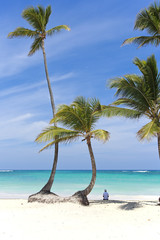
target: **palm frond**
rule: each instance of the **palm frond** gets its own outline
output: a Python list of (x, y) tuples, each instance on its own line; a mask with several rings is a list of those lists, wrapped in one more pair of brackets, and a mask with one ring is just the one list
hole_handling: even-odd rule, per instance
[(101, 105), (99, 100), (95, 98), (90, 98), (86, 99), (85, 97), (80, 96), (78, 97), (77, 97), (71, 105), (74, 109), (76, 109), (78, 115), (82, 117), (84, 123), (83, 124), (85, 127), (85, 131), (88, 132), (94, 129), (96, 123), (100, 117), (100, 115), (98, 114), (101, 110)]
[[(119, 98), (113, 102), (111, 102), (113, 103), (109, 105), (112, 106), (116, 106), (121, 105), (125, 106), (125, 109), (129, 109), (134, 111), (132, 112), (134, 113), (130, 112), (131, 116), (129, 114), (128, 117), (131, 118), (136, 118), (136, 117), (138, 118), (144, 114), (148, 111), (148, 107), (147, 107), (142, 103), (144, 102), (139, 102), (137, 99), (137, 101), (132, 99), (126, 98)], [(124, 111), (124, 115), (125, 117), (125, 113)], [(127, 113), (126, 116), (127, 118)]]
[(28, 56), (31, 56), (38, 50), (42, 47), (42, 38), (40, 37), (38, 38), (36, 38), (32, 44), (31, 46), (30, 53), (29, 51)]
[(135, 23), (134, 29), (142, 30), (142, 32), (145, 28), (149, 34), (155, 34), (159, 31), (158, 27), (158, 23), (159, 17), (157, 16), (157, 12), (155, 15), (155, 8), (154, 10), (154, 14), (153, 12), (153, 8), (152, 11), (149, 7), (149, 10), (145, 9), (140, 12), (137, 16)]
[[(131, 118), (139, 118), (142, 114), (141, 112), (133, 109), (122, 108), (113, 106), (104, 106), (103, 104), (103, 109), (101, 113), (102, 116), (107, 117), (112, 117), (117, 116)], [(117, 104), (117, 105), (121, 104), (121, 102), (119, 99), (111, 104), (115, 105)], [(128, 104), (128, 101), (127, 102)], [(124, 102), (123, 103), (124, 105)]]
[(146, 93), (146, 91), (142, 77), (140, 77), (130, 74), (132, 75), (126, 75), (123, 77), (119, 78), (111, 79), (109, 85), (110, 83), (110, 88), (116, 88), (117, 90), (115, 94), (117, 96), (121, 96), (119, 97), (131, 99), (139, 102), (144, 105), (144, 107), (146, 110), (149, 106), (150, 108), (150, 102)]
[(51, 14), (52, 10), (51, 11), (51, 6), (49, 5), (46, 9), (45, 14), (45, 18), (44, 16), (45, 21), (44, 25), (46, 26), (48, 24), (49, 18)]
[(160, 128), (156, 122), (155, 121), (154, 119), (153, 121), (152, 121), (145, 125), (137, 132), (137, 136), (140, 141), (144, 140), (146, 138), (147, 140), (151, 140), (152, 137), (157, 136), (157, 133), (160, 132)]
[(142, 30), (140, 31), (146, 30), (149, 35), (150, 36), (142, 36), (130, 38), (125, 40), (122, 45), (133, 43), (137, 44), (139, 48), (140, 47), (145, 46), (145, 45), (150, 44), (157, 46), (160, 44), (160, 30), (159, 32), (160, 26), (160, 3), (158, 6), (156, 3), (149, 5), (148, 9), (145, 9), (141, 10), (139, 14), (137, 15), (134, 28), (135, 29)]
[(38, 142), (38, 143), (51, 141), (51, 142), (44, 146), (40, 151), (40, 152), (44, 150), (45, 149), (52, 147), (55, 143), (61, 143), (59, 142), (68, 143), (75, 141), (80, 137), (82, 137), (82, 134), (77, 131), (70, 130), (53, 126), (49, 126), (51, 127), (46, 128), (43, 132), (38, 135), (35, 141)]
[(137, 58), (134, 59), (134, 64), (137, 66), (144, 76), (144, 80), (145, 86), (146, 86), (148, 90), (147, 91), (148, 98), (150, 98), (152, 100), (156, 100), (158, 96), (159, 90), (158, 84), (159, 85), (158, 81), (157, 81), (159, 76), (158, 74), (158, 70), (156, 60), (154, 55), (153, 55), (149, 57), (148, 56), (147, 61), (141, 60)]
[(54, 139), (55, 142), (59, 142), (60, 140), (60, 139), (72, 137), (78, 137), (82, 135), (79, 131), (75, 131), (66, 129), (53, 126), (51, 126), (43, 130), (43, 132), (38, 135), (35, 141), (40, 143), (41, 142), (45, 142), (50, 141)]
[[(80, 137), (84, 137), (82, 138), (87, 139), (89, 137), (93, 137), (98, 140), (100, 140), (104, 142), (108, 140), (109, 138), (109, 132), (106, 131), (101, 129), (95, 130), (93, 130), (94, 123), (96, 122), (96, 119), (99, 119), (100, 115), (99, 116), (95, 114), (97, 110), (98, 111), (101, 110), (101, 106), (99, 100), (93, 99), (86, 99), (82, 97), (77, 97), (74, 102), (68, 106), (69, 105), (61, 105), (59, 106), (54, 118), (52, 119), (50, 123), (55, 123), (53, 122), (62, 123), (64, 126), (72, 128), (70, 129), (72, 130), (53, 126), (46, 128), (43, 132), (39, 134), (35, 141), (40, 142), (38, 143), (45, 142), (49, 142), (48, 144), (41, 149), (41, 151), (50, 147), (57, 143), (63, 142), (66, 143), (77, 140)], [(89, 122), (91, 122), (91, 126), (89, 127), (88, 121)], [(92, 117), (95, 120), (91, 120)]]
[(47, 149), (50, 148), (55, 145), (56, 141), (53, 141), (49, 143), (43, 147), (43, 148), (39, 150), (39, 152), (43, 152), (42, 151)]
[(138, 45), (138, 49), (139, 48), (145, 45), (150, 44), (157, 46), (160, 44), (160, 35), (156, 36), (142, 36), (129, 38), (124, 41), (121, 46), (123, 46), (129, 44), (134, 43)]
[(74, 108), (71, 104), (70, 106), (63, 104), (65, 105), (60, 105), (55, 116), (50, 122), (51, 124), (55, 122), (58, 122), (62, 124), (68, 128), (80, 131), (85, 131), (85, 121), (83, 117), (80, 113), (80, 110), (78, 108)]
[(21, 37), (32, 37), (30, 38), (36, 37), (38, 36), (38, 32), (37, 31), (33, 31), (29, 29), (21, 27), (16, 28), (12, 33), (11, 31), (8, 35), (8, 38)]
[(40, 7), (40, 5), (38, 8), (30, 7), (26, 9), (22, 12), (22, 16), (34, 29), (40, 31), (41, 33), (44, 29), (43, 22), (41, 14), (40, 10), (39, 12)]
[(51, 29), (46, 31), (46, 35), (48, 36), (52, 36), (54, 34), (59, 32), (63, 29), (70, 31), (71, 29), (66, 25), (61, 25), (59, 26), (54, 27)]
[(101, 141), (105, 143), (105, 142), (109, 140), (110, 134), (109, 132), (101, 129), (96, 129), (98, 130), (94, 130), (90, 132), (90, 135), (94, 137), (96, 139)]
[(54, 145), (56, 144), (54, 143), (63, 143), (67, 144), (68, 143), (73, 142), (79, 139), (80, 136), (78, 135), (74, 135), (76, 136), (70, 136), (58, 138), (56, 140), (52, 141), (46, 145), (41, 149), (40, 150), (39, 152), (43, 152), (42, 151), (52, 147)]
[(110, 105), (123, 105), (126, 107), (135, 111), (137, 111), (137, 117), (139, 117), (143, 115), (148, 117), (149, 119), (157, 121), (158, 118), (159, 120), (160, 104), (160, 75), (158, 72), (157, 64), (154, 55), (148, 57), (146, 61), (135, 58), (134, 60), (134, 64), (138, 67), (142, 74), (142, 76), (130, 75), (126, 75), (123, 77), (112, 79), (110, 80), (109, 84), (111, 88), (116, 88), (116, 92), (115, 95), (119, 97), (116, 101), (115, 101)]
[(45, 8), (43, 6), (39, 5), (37, 7), (38, 11), (39, 9), (38, 13), (41, 17), (41, 21), (43, 21), (45, 16)]

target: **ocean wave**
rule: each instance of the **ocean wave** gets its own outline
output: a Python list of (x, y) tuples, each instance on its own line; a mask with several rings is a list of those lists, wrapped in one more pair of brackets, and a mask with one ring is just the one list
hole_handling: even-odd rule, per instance
[(150, 172), (146, 170), (144, 171), (132, 171), (134, 172), (138, 172), (143, 173), (148, 172)]
[(13, 172), (13, 170), (0, 170), (0, 172)]

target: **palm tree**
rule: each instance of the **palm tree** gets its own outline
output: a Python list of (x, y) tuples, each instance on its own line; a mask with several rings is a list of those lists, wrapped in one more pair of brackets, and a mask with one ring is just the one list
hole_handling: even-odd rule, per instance
[(137, 44), (139, 48), (145, 45), (150, 44), (157, 46), (160, 44), (160, 3), (158, 4), (155, 2), (156, 3), (152, 4), (146, 9), (141, 10), (139, 14), (137, 15), (135, 23), (134, 29), (143, 30), (141, 31), (145, 30), (148, 32), (149, 36), (142, 36), (129, 38), (124, 41), (122, 45), (133, 43)]
[(100, 119), (101, 106), (99, 100), (90, 98), (86, 100), (84, 97), (77, 97), (74, 102), (70, 105), (62, 105), (59, 107), (55, 116), (50, 123), (56, 123), (54, 122), (60, 123), (67, 127), (67, 129), (54, 126), (47, 127), (42, 133), (40, 133), (36, 140), (38, 142), (50, 142), (46, 146), (41, 149), (41, 151), (48, 148), (52, 146), (56, 143), (63, 142), (67, 143), (79, 139), (81, 136), (82, 141), (86, 141), (88, 148), (91, 160), (92, 168), (92, 176), (91, 180), (89, 184), (85, 189), (74, 194), (73, 196), (81, 199), (81, 203), (85, 205), (89, 204), (87, 196), (92, 190), (94, 186), (96, 179), (96, 165), (94, 156), (91, 143), (91, 139), (94, 138), (101, 141), (106, 142), (109, 138), (109, 132), (101, 129), (95, 130), (94, 129), (96, 122)]
[[(53, 94), (52, 91), (51, 85), (48, 72), (46, 56), (44, 44), (46, 37), (52, 36), (53, 35), (58, 32), (59, 32), (63, 29), (68, 30), (69, 32), (70, 28), (66, 25), (60, 25), (47, 30), (46, 29), (51, 13), (51, 6), (46, 7), (46, 9), (41, 6), (36, 7), (38, 8), (30, 7), (26, 9), (22, 12), (22, 17), (30, 24), (33, 29), (31, 30), (23, 27), (19, 27), (14, 30), (14, 31), (9, 33), (8, 36), (9, 38), (20, 37), (26, 37), (33, 38), (34, 40), (31, 46), (30, 50), (28, 54), (30, 56), (32, 56), (37, 50), (42, 49), (44, 61), (45, 70), (48, 87), (49, 91), (51, 104), (53, 114), (53, 118), (56, 112)], [(49, 193), (51, 189), (54, 179), (58, 158), (58, 143), (56, 143), (55, 146), (54, 158), (52, 170), (50, 176), (50, 177), (46, 185), (42, 188), (41, 193)], [(56, 122), (55, 125), (56, 127)]]
[(121, 97), (111, 104), (116, 105), (123, 105), (135, 111), (139, 112), (139, 117), (143, 116), (147, 117), (150, 121), (140, 129), (137, 133), (139, 140), (147, 139), (148, 140), (155, 136), (158, 140), (158, 144), (159, 158), (160, 156), (160, 75), (158, 71), (156, 60), (154, 55), (150, 56), (152, 57), (148, 57), (146, 61), (135, 58), (134, 63), (139, 69), (143, 75), (141, 76), (134, 74), (124, 75), (126, 76), (110, 80), (110, 88), (116, 88), (117, 90), (115, 95)]

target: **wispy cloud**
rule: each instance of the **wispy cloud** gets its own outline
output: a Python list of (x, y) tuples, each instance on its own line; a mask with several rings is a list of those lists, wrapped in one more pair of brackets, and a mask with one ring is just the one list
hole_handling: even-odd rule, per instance
[[(33, 90), (39, 87), (42, 87), (46, 85), (46, 80), (42, 80), (44, 81), (39, 81), (36, 83), (31, 83), (31, 85), (30, 86), (25, 84), (23, 84), (13, 87), (1, 90), (0, 93), (0, 97), (4, 97), (14, 94), (22, 93), (23, 92)], [(51, 82), (51, 83), (55, 83), (55, 82), (64, 80), (69, 79), (74, 77), (76, 75), (72, 72), (67, 73), (62, 75), (57, 76), (59, 75), (50, 78)]]
[[(32, 120), (31, 122), (29, 121), (27, 121), (33, 117), (33, 114), (29, 113), (26, 114), (21, 116), (16, 116), (18, 117), (9, 120), (5, 122), (0, 122), (1, 135), (0, 136), (0, 141), (7, 141), (5, 140), (13, 141), (14, 139), (14, 145), (15, 143), (16, 142), (21, 141), (21, 143), (33, 142), (38, 134), (42, 131), (42, 129), (49, 125), (48, 124), (48, 123), (44, 121), (36, 121)], [(5, 143), (8, 145), (8, 142)]]
[[(124, 23), (125, 19), (97, 19), (97, 22), (93, 19), (89, 21), (81, 24), (71, 26), (71, 32), (64, 32), (56, 35), (52, 38), (47, 39), (46, 50), (47, 48), (47, 54), (48, 58), (54, 57), (56, 59), (62, 57), (66, 51), (69, 51), (73, 49), (79, 48), (83, 46), (91, 45), (103, 41), (109, 41), (113, 40), (119, 36), (121, 37), (126, 30), (122, 26)], [(0, 42), (2, 50), (0, 61), (0, 78), (11, 76), (17, 74), (30, 67), (38, 64), (42, 62), (42, 54), (39, 52), (32, 57), (28, 57), (27, 54), (29, 50), (29, 42), (31, 45), (31, 41), (25, 39), (9, 40), (7, 41), (1, 38)], [(16, 48), (12, 47), (16, 44)], [(121, 28), (121, 34), (118, 34), (120, 31)], [(113, 29), (117, 29), (114, 32)]]
[(32, 118), (34, 115), (30, 113), (25, 114), (20, 116), (18, 116), (12, 119), (10, 119), (6, 122), (5, 123), (5, 124), (12, 123), (20, 122), (28, 119)]

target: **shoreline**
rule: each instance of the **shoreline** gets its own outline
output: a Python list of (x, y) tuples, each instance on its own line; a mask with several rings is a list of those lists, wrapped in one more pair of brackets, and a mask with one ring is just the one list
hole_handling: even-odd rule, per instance
[[(109, 200), (114, 200), (131, 201), (133, 200), (138, 201), (158, 201), (160, 195), (129, 195), (123, 194), (125, 195), (111, 195), (109, 198)], [(0, 193), (0, 200), (6, 199), (11, 200), (18, 200), (20, 199), (27, 200), (30, 194), (12, 194)], [(103, 200), (102, 196), (100, 195), (89, 195), (88, 197), (89, 201), (100, 200), (100, 201)], [(63, 197), (67, 197), (69, 196), (65, 196)]]

